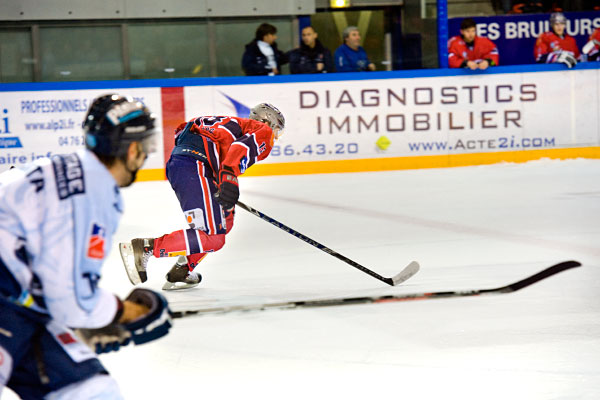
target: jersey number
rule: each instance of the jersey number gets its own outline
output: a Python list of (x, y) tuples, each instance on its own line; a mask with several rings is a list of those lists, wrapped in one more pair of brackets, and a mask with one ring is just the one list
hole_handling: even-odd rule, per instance
[(225, 117), (205, 117), (203, 118), (202, 119), (202, 125), (205, 126), (212, 126), (217, 124), (221, 122), (224, 118)]

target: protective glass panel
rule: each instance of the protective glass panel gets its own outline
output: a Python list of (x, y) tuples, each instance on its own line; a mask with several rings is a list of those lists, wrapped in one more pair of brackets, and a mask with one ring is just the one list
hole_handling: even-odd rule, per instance
[[(405, 68), (438, 68), (439, 64), (438, 55), (437, 12), (437, 2), (430, 0), (426, 1), (416, 0), (408, 0), (404, 2), (402, 25), (403, 40), (405, 59)], [(463, 2), (460, 4), (467, 4), (470, 2)]]
[(210, 75), (207, 29), (206, 23), (193, 23), (161, 24), (154, 23), (140, 24), (132, 24), (128, 26), (128, 45), (130, 60), (130, 76), (135, 79), (146, 78), (160, 78), (205, 77)]
[(34, 61), (32, 55), (31, 34), (29, 30), (0, 30), (0, 82), (29, 82), (33, 80), (33, 65)]
[(98, 27), (40, 27), (41, 79), (45, 81), (101, 80), (120, 79), (124, 78), (121, 38), (121, 31), (119, 26), (102, 26)]

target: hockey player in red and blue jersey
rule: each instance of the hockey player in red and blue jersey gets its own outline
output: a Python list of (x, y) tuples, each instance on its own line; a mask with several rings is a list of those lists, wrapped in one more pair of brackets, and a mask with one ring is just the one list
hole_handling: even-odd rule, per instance
[(480, 69), (484, 70), (491, 66), (495, 66), (499, 64), (499, 54), (496, 45), (490, 40), (484, 37), (480, 37), (476, 35), (476, 24), (474, 20), (469, 17), (461, 21), (461, 35), (453, 37), (448, 41), (448, 62), (450, 68), (468, 68), (472, 70)]
[(592, 34), (589, 39), (589, 41), (585, 44), (581, 51), (587, 56), (587, 61), (600, 61), (600, 28), (597, 28)]
[[(147, 279), (146, 268), (150, 257), (180, 257), (167, 275), (163, 290), (168, 290), (195, 287), (202, 277), (193, 271), (206, 254), (221, 249), (225, 243), (225, 235), (232, 229), (235, 205), (239, 197), (238, 176), (242, 175), (249, 167), (268, 156), (276, 140), (282, 133), (285, 123), (282, 113), (270, 104), (262, 103), (252, 108), (248, 118), (217, 116), (199, 117), (180, 125), (176, 131), (175, 147), (166, 166), (167, 177), (179, 201), (189, 227), (157, 238), (138, 238), (131, 241), (136, 270), (128, 270), (132, 283), (143, 282)], [(136, 273), (140, 276), (130, 276)]]
[(567, 20), (565, 16), (560, 12), (550, 14), (550, 24), (551, 30), (543, 33), (537, 39), (534, 49), (534, 54), (536, 63), (563, 63), (570, 69), (577, 64), (577, 59), (581, 56), (574, 38), (565, 33)]

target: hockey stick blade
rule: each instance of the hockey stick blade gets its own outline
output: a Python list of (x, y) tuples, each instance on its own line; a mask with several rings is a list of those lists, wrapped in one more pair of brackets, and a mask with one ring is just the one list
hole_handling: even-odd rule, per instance
[(420, 267), (416, 261), (412, 261), (409, 265), (404, 268), (403, 270), (393, 277), (387, 279), (391, 279), (391, 285), (394, 286), (404, 282), (413, 276), (419, 271)]
[(552, 266), (545, 269), (531, 276), (519, 281), (501, 288), (496, 289), (492, 289), (482, 290), (480, 294), (485, 294), (490, 292), (507, 293), (514, 292), (555, 274), (573, 268), (581, 266), (582, 264), (576, 261), (565, 261)]
[(253, 304), (215, 307), (193, 310), (173, 312), (173, 318), (180, 318), (193, 315), (224, 314), (235, 312), (263, 311), (267, 310), (278, 309), (312, 308), (349, 305), (422, 300), (442, 298), (478, 296), (483, 295), (504, 294), (517, 291), (565, 270), (581, 266), (578, 261), (565, 261), (547, 268), (533, 275), (509, 285), (490, 289), (480, 289), (464, 291), (459, 290), (455, 291), (428, 292), (422, 293), (391, 295), (360, 297), (347, 297), (301, 301), (285, 301), (274, 303)]

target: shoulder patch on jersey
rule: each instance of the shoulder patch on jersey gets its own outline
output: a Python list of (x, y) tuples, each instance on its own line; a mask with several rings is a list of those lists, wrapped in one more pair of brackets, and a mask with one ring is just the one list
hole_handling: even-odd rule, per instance
[(267, 143), (263, 142), (259, 145), (258, 152), (259, 156), (261, 154), (266, 150), (266, 144)]
[(106, 229), (95, 223), (92, 226), (92, 228), (88, 243), (87, 254), (87, 258), (98, 259), (103, 259), (105, 254), (104, 249), (105, 239), (106, 233)]
[(244, 156), (240, 161), (239, 166), (240, 174), (243, 174), (246, 170), (248, 167), (248, 160), (246, 156)]
[(52, 161), (56, 182), (58, 195), (61, 200), (63, 200), (73, 195), (81, 194), (85, 193), (85, 187), (83, 175), (83, 170), (81, 162), (77, 154), (60, 155), (56, 155), (52, 157)]

